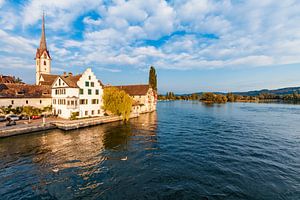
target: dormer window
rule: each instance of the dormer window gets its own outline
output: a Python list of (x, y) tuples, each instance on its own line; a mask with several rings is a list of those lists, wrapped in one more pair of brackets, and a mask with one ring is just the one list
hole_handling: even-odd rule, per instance
[(44, 58), (47, 58), (46, 52), (44, 55)]

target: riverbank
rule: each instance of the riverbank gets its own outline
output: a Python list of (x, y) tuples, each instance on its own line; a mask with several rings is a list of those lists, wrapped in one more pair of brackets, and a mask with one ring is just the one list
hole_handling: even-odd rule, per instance
[(160, 102), (178, 101), (195, 101), (207, 104), (217, 104), (234, 103), (268, 103), (285, 104), (295, 104), (299, 105), (300, 103), (300, 101), (283, 100), (273, 99), (255, 100), (242, 100), (230, 101), (218, 103), (218, 102), (202, 100), (185, 100), (181, 99), (179, 100), (157, 100)]
[[(0, 138), (8, 137), (22, 134), (26, 134), (36, 132), (49, 130), (56, 129), (60, 129), (65, 131), (77, 129), (92, 126), (114, 122), (121, 121), (123, 117), (117, 116), (102, 116), (104, 117), (86, 118), (87, 119), (71, 120), (57, 119), (48, 121), (45, 123), (41, 122), (43, 121), (35, 122), (31, 123), (33, 124), (22, 124), (14, 126), (8, 127), (3, 127), (0, 131)], [(135, 118), (139, 116), (138, 114), (132, 114), (129, 119)]]

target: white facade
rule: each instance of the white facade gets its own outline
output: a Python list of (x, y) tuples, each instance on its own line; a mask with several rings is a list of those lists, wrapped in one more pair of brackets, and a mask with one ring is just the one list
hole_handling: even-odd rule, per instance
[(133, 108), (132, 112), (135, 113), (144, 113), (151, 112), (156, 110), (156, 105), (157, 101), (155, 91), (151, 88), (150, 87), (146, 94), (142, 95), (136, 95), (132, 96), (133, 99), (136, 103), (137, 104), (133, 106)]
[(49, 106), (51, 106), (51, 98), (49, 97), (47, 98), (0, 98), (0, 106), (9, 107), (7, 106), (12, 106), (13, 108), (18, 107), (27, 106), (31, 106), (39, 108), (43, 108)]
[[(77, 83), (79, 87), (81, 90), (79, 93), (79, 108), (80, 106), (79, 113), (79, 117), (98, 116), (103, 116), (104, 114), (103, 110), (102, 109), (103, 103), (102, 99), (103, 93), (103, 88), (100, 84), (100, 83), (89, 67), (82, 75), (82, 77)], [(83, 103), (85, 101), (88, 103)]]
[(77, 113), (77, 118), (103, 116), (103, 110), (101, 109), (103, 105), (102, 102), (103, 89), (98, 80), (89, 67), (82, 75), (78, 76), (70, 77), (59, 76), (55, 81), (52, 86), (52, 103), (53, 113), (64, 119), (69, 119), (72, 115), (72, 113)]
[(51, 59), (48, 54), (46, 50), (45, 50), (42, 56), (39, 57), (41, 58), (36, 58), (36, 85), (39, 85), (40, 79), (41, 74), (51, 74)]

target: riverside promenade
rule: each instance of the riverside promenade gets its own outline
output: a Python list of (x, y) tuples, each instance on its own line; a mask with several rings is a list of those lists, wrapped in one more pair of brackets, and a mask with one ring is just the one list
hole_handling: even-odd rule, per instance
[[(32, 123), (26, 124), (17, 122), (18, 124), (14, 126), (7, 127), (3, 126), (0, 127), (0, 138), (8, 137), (17, 135), (30, 133), (49, 130), (56, 129), (60, 129), (65, 131), (77, 129), (92, 126), (108, 123), (119, 121), (123, 119), (119, 116), (104, 116), (102, 117), (98, 117), (81, 119), (75, 120), (55, 119), (47, 120), (45, 124), (41, 120), (37, 121), (32, 120)], [(134, 118), (135, 118), (139, 116), (138, 114), (132, 114), (129, 119)]]

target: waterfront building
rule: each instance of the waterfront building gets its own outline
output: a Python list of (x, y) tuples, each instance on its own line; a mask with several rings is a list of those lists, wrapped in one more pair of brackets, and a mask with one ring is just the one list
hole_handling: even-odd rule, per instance
[(24, 84), (12, 83), (3, 83), (1, 84), (0, 85), (0, 106), (8, 107), (9, 106), (16, 107), (29, 106), (33, 106), (38, 108), (42, 108), (47, 106), (51, 106), (51, 88), (48, 86), (40, 86)]
[(102, 84), (96, 77), (90, 68), (87, 68), (83, 74), (75, 75), (71, 73), (62, 75), (56, 78), (52, 85), (52, 93), (51, 91), (52, 99), (52, 103), (53, 113), (58, 116), (62, 118), (68, 119), (72, 116), (76, 116), (76, 118), (103, 116), (104, 114), (101, 108), (103, 106), (102, 102), (103, 88)]
[(117, 87), (119, 89), (124, 91), (132, 97), (134, 101), (132, 111), (134, 113), (142, 113), (151, 112), (155, 110), (156, 110), (157, 98), (157, 96), (156, 91), (151, 88), (150, 85), (146, 84), (142, 85), (130, 85), (114, 86)]
[[(36, 64), (36, 85), (31, 85), (23, 83), (19, 80), (12, 76), (8, 76), (0, 75), (0, 105), (5, 107), (10, 106), (14, 107), (31, 106), (35, 107), (40, 108), (51, 106), (51, 87), (52, 83), (49, 83), (55, 79), (52, 78), (51, 80), (47, 77), (46, 81), (42, 75), (51, 77), (56, 76), (51, 74), (51, 59), (50, 54), (47, 48), (46, 41), (44, 15), (42, 21), (42, 31), (39, 48), (37, 50), (35, 58)], [(43, 81), (40, 85), (40, 79)], [(47, 82), (49, 84), (44, 84)]]
[[(100, 80), (98, 80), (90, 68), (86, 69), (85, 72), (79, 75), (74, 75), (71, 73), (60, 75), (51, 74), (51, 58), (49, 50), (47, 49), (45, 27), (45, 20), (43, 14), (42, 21), (42, 27), (40, 43), (35, 56), (36, 76), (36, 81), (35, 85), (30, 85), (22, 83), (17, 83), (15, 77), (6, 76), (0, 75), (0, 106), (10, 106), (15, 107), (28, 106), (32, 106), (40, 108), (52, 106), (53, 114), (66, 119), (76, 116), (76, 118), (80, 118), (102, 116), (104, 115), (102, 108), (103, 85)], [(134, 102), (132, 111), (136, 114), (139, 113), (151, 112), (156, 110), (156, 106), (157, 96), (156, 91), (152, 89), (149, 85), (125, 85), (116, 87), (128, 93), (133, 98)]]

